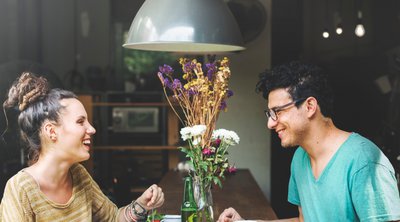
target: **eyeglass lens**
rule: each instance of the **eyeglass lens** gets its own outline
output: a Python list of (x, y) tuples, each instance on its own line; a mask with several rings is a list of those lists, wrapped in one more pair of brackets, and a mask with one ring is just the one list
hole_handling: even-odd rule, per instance
[(275, 121), (277, 120), (277, 112), (283, 110), (293, 104), (295, 104), (299, 102), (301, 102), (305, 100), (306, 99), (302, 98), (291, 102), (284, 105), (265, 110), (265, 113), (268, 118), (270, 118)]

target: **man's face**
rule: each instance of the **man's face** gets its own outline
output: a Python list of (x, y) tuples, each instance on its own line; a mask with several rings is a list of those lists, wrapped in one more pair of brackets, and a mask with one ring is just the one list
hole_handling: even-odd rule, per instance
[(308, 125), (308, 119), (304, 110), (303, 102), (298, 109), (293, 102), (293, 100), (288, 92), (284, 89), (278, 89), (271, 91), (268, 97), (268, 103), (267, 105), (269, 109), (275, 111), (276, 117), (274, 119), (270, 117), (268, 119), (268, 128), (275, 131), (278, 135), (281, 140), (282, 147), (292, 147), (296, 146), (301, 145), (302, 141), (305, 137)]

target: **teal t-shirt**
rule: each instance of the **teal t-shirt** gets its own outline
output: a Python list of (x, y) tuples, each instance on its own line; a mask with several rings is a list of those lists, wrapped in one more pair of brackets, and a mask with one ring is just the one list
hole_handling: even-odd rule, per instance
[(288, 201), (293, 204), (301, 206), (304, 219), (306, 222), (361, 221), (385, 221), (400, 220), (400, 199), (394, 170), (391, 164), (387, 158), (376, 145), (369, 140), (356, 133), (352, 133), (346, 141), (341, 146), (329, 162), (317, 180), (313, 176), (309, 157), (303, 148), (299, 147), (296, 151), (293, 158), (291, 166), (291, 175), (289, 183)]

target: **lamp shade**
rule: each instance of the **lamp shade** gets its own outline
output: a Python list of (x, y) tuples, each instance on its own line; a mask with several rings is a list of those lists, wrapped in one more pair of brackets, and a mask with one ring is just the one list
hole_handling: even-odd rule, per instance
[(220, 0), (146, 0), (137, 13), (131, 25), (126, 42), (123, 47), (142, 50), (176, 52), (195, 52), (204, 53), (234, 51), (244, 50), (241, 33), (235, 19), (225, 3)]

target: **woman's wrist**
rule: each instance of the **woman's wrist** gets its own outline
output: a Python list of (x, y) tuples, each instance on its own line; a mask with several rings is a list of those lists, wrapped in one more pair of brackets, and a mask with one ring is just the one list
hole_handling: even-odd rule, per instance
[(148, 210), (141, 204), (137, 201), (132, 201), (131, 206), (132, 206), (132, 210), (133, 214), (137, 216), (140, 219), (144, 218), (145, 219), (147, 218)]
[(147, 220), (147, 216), (148, 212), (141, 204), (134, 200), (122, 210), (123, 215), (125, 220), (128, 222), (143, 222)]
[(132, 201), (132, 203), (136, 202), (138, 204), (144, 209), (147, 211), (151, 210), (149, 209), (151, 208), (147, 208), (146, 203), (145, 201), (142, 201), (142, 197), (137, 198), (136, 200)]
[(124, 215), (126, 219), (130, 219), (127, 221), (132, 222), (141, 222), (146, 221), (148, 212), (139, 202), (134, 200), (127, 206), (126, 207), (124, 211)]

